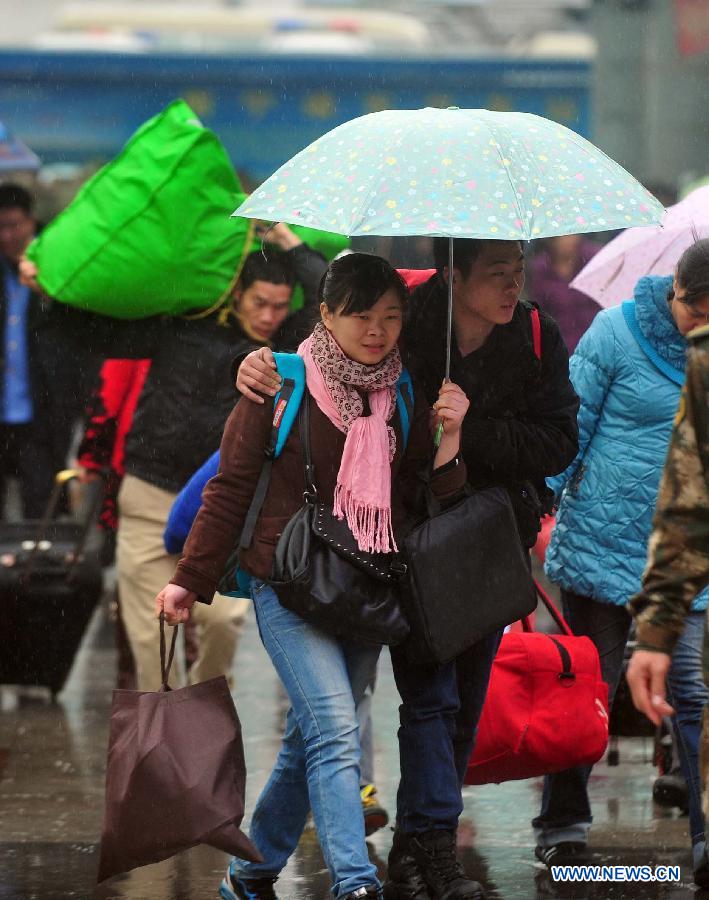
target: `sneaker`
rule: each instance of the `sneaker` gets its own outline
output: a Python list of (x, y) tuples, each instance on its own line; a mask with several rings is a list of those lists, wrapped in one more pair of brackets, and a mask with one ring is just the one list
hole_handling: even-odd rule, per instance
[(485, 894), (480, 883), (467, 877), (456, 855), (456, 831), (446, 829), (434, 829), (426, 832), (409, 836), (408, 847), (428, 888), (430, 897), (436, 900), (485, 900)]
[(373, 784), (368, 784), (361, 788), (361, 800), (365, 829), (365, 835), (368, 836), (382, 828), (388, 823), (389, 819), (388, 813), (380, 804), (376, 798), (377, 790)]
[(709, 858), (707, 851), (706, 843), (703, 841), (693, 846), (693, 881), (700, 889), (709, 889)]
[(352, 892), (351, 892), (344, 896), (343, 900), (367, 900), (368, 897), (371, 900), (381, 900), (382, 894), (380, 888), (375, 885), (371, 885), (361, 887)]
[(550, 869), (552, 866), (563, 865), (573, 865), (586, 862), (592, 857), (586, 844), (582, 842), (560, 842), (560, 843), (547, 847), (536, 846), (534, 852), (536, 857)]
[(268, 877), (257, 879), (242, 880), (233, 872), (230, 864), (220, 886), (219, 894), (222, 900), (279, 900), (274, 890), (274, 884), (277, 879)]

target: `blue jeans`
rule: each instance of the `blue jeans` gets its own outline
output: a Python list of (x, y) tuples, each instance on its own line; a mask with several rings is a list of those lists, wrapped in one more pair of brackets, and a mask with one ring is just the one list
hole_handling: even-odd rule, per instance
[(486, 693), (493, 661), (499, 645), (502, 632), (497, 632), (481, 641), (451, 662), (441, 666), (423, 666), (411, 660), (404, 648), (392, 648), (391, 655), (397, 688), (401, 697), (399, 739), (401, 776), (397, 799), (397, 824), (407, 834), (421, 832), (434, 828), (455, 829), (463, 807), (461, 791)]
[(282, 746), (272, 773), (257, 802), (251, 822), (250, 835), (265, 860), (260, 865), (236, 860), (232, 866), (242, 878), (277, 877), (296, 847), (304, 827), (308, 811), (312, 810), (321, 848), (333, 882), (332, 892), (337, 899), (363, 886), (380, 884), (366, 848), (359, 784), (360, 751), (356, 707), (375, 671), (380, 648), (343, 641), (317, 629), (280, 605), (273, 588), (253, 578), (252, 592), (260, 636), (291, 700)]
[[(532, 821), (537, 844), (546, 847), (569, 841), (586, 843), (592, 820), (587, 785), (592, 766), (585, 766), (568, 770), (545, 777), (540, 815)], [(612, 704), (622, 674), (624, 655), (632, 618), (624, 607), (597, 601), (562, 590), (561, 596), (564, 615), (573, 633), (590, 637), (599, 652), (602, 679), (607, 683), (609, 691), (609, 704)]]
[(676, 712), (671, 721), (675, 732), (681, 769), (688, 785), (690, 833), (693, 845), (705, 839), (705, 825), (701, 801), (701, 784), (699, 768), (699, 747), (703, 708), (709, 701), (709, 691), (703, 680), (702, 649), (706, 614), (702, 612), (690, 612), (685, 621), (685, 627), (674, 651), (668, 679), (669, 700)]

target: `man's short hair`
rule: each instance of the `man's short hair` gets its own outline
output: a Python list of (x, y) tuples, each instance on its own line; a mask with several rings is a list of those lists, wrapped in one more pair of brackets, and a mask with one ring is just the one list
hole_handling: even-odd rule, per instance
[[(464, 279), (469, 275), (473, 264), (480, 254), (485, 243), (484, 239), (473, 239), (457, 238), (453, 240), (454, 260), (454, 268), (458, 269)], [(449, 237), (434, 237), (433, 242), (433, 250), (435, 265), (438, 273), (442, 275), (444, 268), (448, 268), (449, 260)]]
[(4, 184), (0, 184), (0, 209), (19, 208), (23, 210), (27, 215), (32, 216), (34, 204), (32, 197), (28, 190), (21, 186), (13, 183), (8, 183)]
[(239, 280), (239, 286), (244, 290), (248, 289), (254, 282), (258, 280), (280, 285), (286, 285), (292, 288), (296, 282), (295, 270), (287, 254), (279, 251), (271, 250), (264, 251), (258, 250), (250, 253), (244, 264)]

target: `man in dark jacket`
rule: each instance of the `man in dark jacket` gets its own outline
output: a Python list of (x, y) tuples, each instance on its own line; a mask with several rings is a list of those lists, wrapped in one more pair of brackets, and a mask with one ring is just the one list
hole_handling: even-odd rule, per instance
[[(509, 493), (524, 548), (534, 545), (543, 513), (551, 510), (544, 477), (563, 471), (576, 455), (578, 444), (576, 417), (579, 403), (568, 378), (568, 355), (555, 321), (541, 313), (541, 360), (535, 353), (529, 304), (519, 301), (524, 282), (523, 252), (520, 242), (455, 240), (453, 272), (448, 269), (448, 239), (433, 240), (437, 274), (413, 292), (404, 340), (406, 363), (432, 403), (445, 376), (448, 277), (453, 277), (453, 337), (450, 378), (465, 390), (471, 404), (462, 429), (462, 452), (472, 487), (503, 486)], [(461, 790), (501, 633), (488, 636), (447, 665), (434, 668), (417, 665), (400, 648), (391, 648), (394, 673), (401, 698), (399, 739), (402, 777), (398, 794), (397, 829), (389, 860), (390, 896), (422, 899), (428, 896), (450, 900), (482, 898), (481, 886), (466, 877), (455, 855), (456, 827), (462, 808)]]
[(87, 393), (89, 379), (83, 367), (77, 364), (85, 355), (68, 353), (64, 341), (67, 311), (20, 282), (18, 272), (20, 258), (37, 231), (32, 198), (22, 186), (11, 184), (0, 185), (0, 354), (0, 503), (5, 492), (7, 477), (18, 477), (24, 517), (37, 519), (44, 511), (53, 483), (54, 472), (65, 466), (73, 421), (80, 412), (83, 398)]
[[(579, 404), (568, 377), (568, 355), (555, 321), (541, 312), (541, 360), (535, 355), (531, 319), (532, 306), (519, 300), (524, 282), (523, 251), (519, 242), (455, 240), (453, 269), (454, 329), (450, 378), (464, 389), (471, 403), (463, 424), (462, 452), (473, 487), (501, 486), (508, 490), (524, 548), (534, 545), (543, 512), (550, 511), (550, 495), (543, 480), (566, 469), (579, 449), (576, 416)], [(402, 699), (399, 736), (402, 775), (397, 801), (397, 826), (390, 858), (386, 897), (410, 900), (479, 900), (484, 895), (479, 884), (467, 878), (455, 856), (456, 828), (462, 808), (461, 789), (500, 636), (496, 632), (447, 665), (429, 668), (411, 661), (403, 648), (391, 648), (396, 683)], [(437, 274), (413, 292), (402, 342), (406, 365), (433, 404), (445, 375), (448, 265), (448, 239), (434, 240)], [(256, 371), (252, 359), (239, 373), (238, 387), (272, 391), (266, 366)]]

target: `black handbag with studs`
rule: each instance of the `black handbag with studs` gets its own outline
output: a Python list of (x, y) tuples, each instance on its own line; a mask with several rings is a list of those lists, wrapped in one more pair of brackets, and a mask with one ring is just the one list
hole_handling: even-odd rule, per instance
[(309, 427), (309, 397), (306, 393), (299, 411), (299, 431), (302, 443), (305, 472), (304, 504), (290, 520), (278, 540), (269, 584), (273, 587), (282, 606), (294, 612), (310, 623), (340, 637), (381, 645), (396, 645), (408, 636), (409, 628), (400, 604), (400, 583), (406, 572), (406, 567), (395, 554), (366, 553), (360, 550), (346, 522), (335, 517), (331, 507), (319, 502), (311, 457)]

